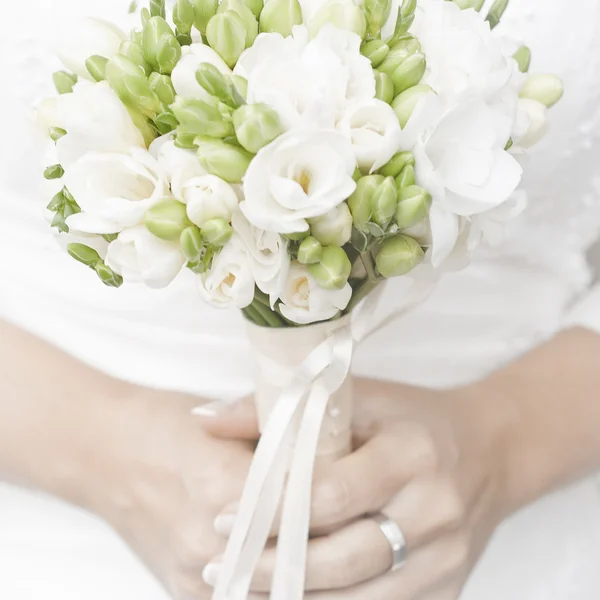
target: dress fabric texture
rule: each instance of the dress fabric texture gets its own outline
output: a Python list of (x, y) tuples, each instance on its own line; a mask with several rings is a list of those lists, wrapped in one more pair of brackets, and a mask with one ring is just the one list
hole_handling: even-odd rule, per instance
[[(581, 325), (600, 331), (600, 291), (586, 256), (600, 237), (600, 6), (596, 0), (572, 0), (567, 5), (539, 0), (512, 0), (502, 27), (507, 34), (526, 40), (533, 50), (533, 70), (559, 72), (568, 88), (563, 103), (552, 112), (552, 132), (527, 164), (525, 184), (531, 205), (500, 247), (480, 251), (467, 271), (448, 276), (426, 302), (407, 317), (380, 332), (357, 350), (354, 373), (443, 389), (479, 379), (568, 326)], [(37, 98), (51, 93), (50, 72), (58, 67), (48, 50), (51, 34), (80, 15), (90, 14), (127, 23), (125, 0), (33, 0), (27, 3), (6, 3), (0, 23), (0, 43), (5, 87), (0, 95), (4, 137), (0, 165), (0, 314), (111, 375), (149, 386), (193, 392), (209, 398), (236, 398), (252, 390), (251, 360), (240, 317), (236, 312), (220, 312), (201, 304), (190, 274), (183, 274), (169, 290), (151, 291), (141, 287), (125, 287), (116, 292), (101, 285), (93, 273), (76, 263), (58, 248), (41, 214), (48, 200), (39, 194), (40, 164), (27, 124), (29, 105)], [(166, 600), (165, 594), (114, 533), (95, 518), (55, 500), (0, 485), (0, 597), (15, 600)], [(519, 513), (500, 528), (460, 600), (597, 600), (600, 596), (600, 487), (595, 477), (543, 500)], [(406, 285), (397, 280), (387, 287), (381, 313), (391, 310)]]

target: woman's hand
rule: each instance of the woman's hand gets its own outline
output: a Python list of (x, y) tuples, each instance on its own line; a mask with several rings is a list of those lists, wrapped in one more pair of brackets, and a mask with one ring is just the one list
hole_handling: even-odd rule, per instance
[[(306, 600), (456, 600), (470, 572), (495, 528), (510, 509), (508, 500), (503, 493), (505, 428), (510, 421), (510, 414), (502, 414), (500, 407), (470, 396), (465, 392), (436, 392), (388, 383), (359, 380), (356, 386), (355, 430), (357, 451), (331, 467), (315, 481), (312, 512), (312, 533), (333, 532), (310, 540), (306, 584)], [(365, 515), (382, 512), (400, 526), (406, 538), (408, 553), (405, 568), (391, 573), (392, 557), (390, 545), (374, 520)], [(268, 598), (276, 550), (268, 549), (263, 556), (253, 582), (253, 600)], [(213, 585), (219, 575), (217, 562), (205, 572)]]

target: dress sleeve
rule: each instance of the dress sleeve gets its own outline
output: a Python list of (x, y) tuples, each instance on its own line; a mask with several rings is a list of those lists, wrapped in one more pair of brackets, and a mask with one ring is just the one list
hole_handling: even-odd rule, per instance
[(582, 326), (600, 333), (600, 283), (590, 290), (572, 310), (567, 316), (566, 323), (567, 326)]

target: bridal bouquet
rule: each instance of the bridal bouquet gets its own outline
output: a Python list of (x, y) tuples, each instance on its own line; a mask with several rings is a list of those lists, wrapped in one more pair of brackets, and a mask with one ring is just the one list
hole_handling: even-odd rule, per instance
[(242, 309), (259, 367), (257, 401), (263, 429), (214, 600), (243, 599), (282, 497), (284, 497), (277, 570), (271, 596), (277, 600), (302, 600), (311, 480), (316, 456), (329, 460), (350, 450), (351, 382), (348, 376), (353, 345), (364, 335), (364, 320), (386, 278), (405, 277), (428, 282), (447, 270), (468, 264), (468, 255), (483, 242), (499, 242), (504, 223), (523, 210), (521, 159), (547, 130), (547, 109), (560, 99), (563, 84), (552, 75), (528, 75), (530, 50), (493, 32), (509, 1), (497, 0), (484, 15), (482, 0), (296, 0), (180, 0), (168, 11), (163, 0), (152, 0), (141, 12), (141, 26), (126, 35), (109, 23), (92, 19), (64, 37), (58, 54), (67, 70), (53, 74), (58, 96), (38, 104), (38, 113), (53, 142), (54, 159), (43, 175), (58, 186), (48, 208), (49, 218), (72, 257), (95, 271), (104, 284), (114, 287), (140, 280), (152, 288), (167, 286), (184, 268), (193, 272), (201, 297), (216, 307)]

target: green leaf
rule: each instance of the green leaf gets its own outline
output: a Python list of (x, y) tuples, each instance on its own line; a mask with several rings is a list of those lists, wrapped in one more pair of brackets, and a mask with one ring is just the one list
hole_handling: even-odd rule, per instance
[(353, 227), (351, 238), (351, 243), (354, 248), (359, 252), (363, 252), (367, 250), (368, 244), (368, 238), (367, 234)]

